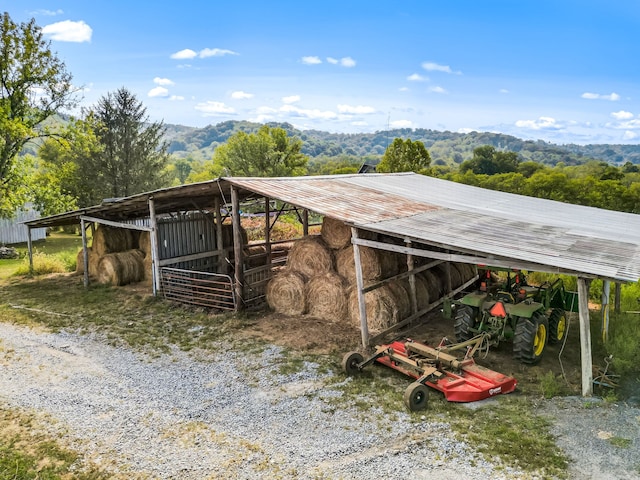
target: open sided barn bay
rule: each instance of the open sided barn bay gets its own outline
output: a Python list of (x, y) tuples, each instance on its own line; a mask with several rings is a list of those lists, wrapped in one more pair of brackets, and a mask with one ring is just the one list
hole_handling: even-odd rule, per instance
[[(638, 475), (637, 456), (638, 411), (635, 407), (577, 398), (544, 401), (541, 388), (557, 380), (559, 349), (550, 349), (540, 364), (531, 368), (512, 362), (510, 348), (497, 348), (484, 361), (490, 366), (519, 378), (518, 391), (474, 410), (446, 402), (433, 392), (427, 412), (409, 414), (400, 401), (408, 380), (384, 369), (372, 369), (359, 378), (346, 378), (338, 366), (341, 355), (361, 343), (365, 337), (356, 322), (331, 322), (305, 314), (252, 313), (216, 315), (166, 304), (149, 296), (150, 285), (115, 288), (94, 285), (84, 290), (80, 276), (9, 282), (2, 290), (11, 301), (2, 306), (3, 320), (29, 326), (3, 326), (4, 382), (1, 388), (12, 408), (30, 407), (51, 416), (41, 420), (42, 427), (85, 454), (86, 458), (123, 475), (157, 478), (372, 478), (382, 474), (412, 473), (418, 478), (430, 476), (480, 478), (633, 478)], [(581, 351), (577, 320), (571, 320), (564, 362), (569, 391), (580, 392)], [(431, 308), (419, 337), (434, 344), (451, 327)], [(441, 211), (419, 207), (419, 221), (439, 222)], [(587, 268), (579, 256), (564, 267)], [(459, 253), (454, 261), (463, 261), (468, 251)], [(455, 288), (452, 276), (445, 288)], [(610, 255), (600, 261), (614, 263)], [(567, 443), (580, 437), (580, 445)], [(398, 228), (411, 226), (400, 221)], [(367, 216), (363, 208), (355, 213)]]

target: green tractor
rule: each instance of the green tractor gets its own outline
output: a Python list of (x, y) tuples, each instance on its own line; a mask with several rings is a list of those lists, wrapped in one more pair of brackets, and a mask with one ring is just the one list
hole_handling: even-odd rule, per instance
[(495, 345), (499, 342), (509, 338), (513, 340), (514, 357), (527, 364), (535, 364), (539, 362), (548, 343), (557, 343), (563, 341), (567, 331), (566, 311), (574, 309), (566, 306), (571, 304), (572, 292), (566, 292), (562, 279), (536, 286), (528, 285), (524, 274), (519, 271), (507, 272), (507, 281), (503, 283), (497, 282), (491, 271), (487, 270), (480, 279), (478, 290), (467, 294), (452, 303), (453, 310), (450, 314), (454, 320), (454, 333), (458, 342), (464, 342), (483, 332), (487, 337), (490, 345)]

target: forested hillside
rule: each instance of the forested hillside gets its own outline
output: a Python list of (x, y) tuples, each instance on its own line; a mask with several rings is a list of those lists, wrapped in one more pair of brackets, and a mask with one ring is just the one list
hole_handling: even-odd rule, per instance
[[(459, 164), (473, 157), (473, 148), (484, 145), (490, 145), (500, 150), (517, 152), (521, 161), (533, 161), (552, 166), (561, 162), (567, 165), (579, 165), (593, 159), (601, 160), (614, 165), (622, 165), (628, 162), (640, 164), (640, 145), (557, 145), (542, 141), (523, 140), (513, 136), (497, 133), (481, 132), (459, 133), (426, 129), (396, 129), (372, 133), (354, 134), (344, 134), (313, 130), (301, 131), (286, 123), (270, 123), (269, 126), (284, 128), (289, 135), (298, 136), (303, 142), (303, 152), (314, 159), (320, 158), (356, 157), (361, 159), (367, 157), (381, 157), (389, 144), (396, 138), (410, 139), (423, 142), (429, 151), (434, 165), (450, 165)], [(257, 131), (261, 124), (244, 121), (229, 121), (201, 128), (197, 128), (174, 125), (167, 125), (167, 138), (170, 142), (169, 152), (177, 157), (184, 158), (189, 157), (194, 160), (209, 160), (216, 146), (227, 141), (230, 136), (239, 131), (251, 133)]]

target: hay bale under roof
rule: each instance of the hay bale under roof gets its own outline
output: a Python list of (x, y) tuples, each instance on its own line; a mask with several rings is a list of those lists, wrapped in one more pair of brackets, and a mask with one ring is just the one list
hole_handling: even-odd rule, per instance
[(290, 268), (303, 274), (308, 278), (320, 274), (332, 271), (334, 262), (333, 255), (320, 236), (307, 236), (295, 242), (289, 252), (288, 257), (287, 264)]
[[(392, 290), (386, 285), (366, 293), (364, 298), (367, 317), (367, 323), (370, 333), (376, 333), (382, 331), (392, 326), (400, 321), (400, 311), (395, 297)], [(356, 328), (360, 329), (360, 316), (358, 300), (357, 288), (352, 288), (349, 293), (348, 303), (349, 317), (350, 321)]]
[[(97, 276), (99, 258), (93, 251), (91, 247), (87, 247), (88, 261), (88, 272), (90, 276)], [(84, 258), (83, 249), (80, 249), (77, 255), (76, 260), (76, 274), (84, 274)]]
[(143, 264), (145, 256), (141, 250), (135, 249), (122, 252), (109, 253), (102, 256), (99, 261), (97, 269), (97, 277), (99, 283), (115, 285), (120, 286), (138, 282), (144, 279), (145, 273)]
[(288, 268), (280, 271), (268, 282), (266, 289), (266, 299), (269, 307), (279, 313), (287, 315), (300, 315), (306, 312), (307, 306), (305, 286), (306, 282), (305, 276), (299, 272)]
[(127, 251), (134, 248), (134, 238), (130, 229), (113, 227), (105, 225), (99, 225), (93, 236), (92, 245), (93, 252), (100, 257), (106, 254), (110, 253)]
[[(382, 271), (377, 250), (369, 247), (359, 246), (363, 280), (376, 280), (381, 278)], [(338, 251), (336, 255), (336, 271), (345, 278), (350, 285), (355, 285), (356, 281), (354, 253), (352, 245)]]
[(347, 315), (347, 292), (345, 280), (338, 274), (334, 272), (325, 272), (325, 273), (311, 277), (306, 285), (306, 295), (308, 307), (308, 313), (312, 316), (330, 321), (343, 321)]
[(323, 219), (321, 230), (321, 235), (326, 244), (331, 248), (337, 250), (347, 247), (351, 242), (351, 228), (342, 221), (325, 216)]

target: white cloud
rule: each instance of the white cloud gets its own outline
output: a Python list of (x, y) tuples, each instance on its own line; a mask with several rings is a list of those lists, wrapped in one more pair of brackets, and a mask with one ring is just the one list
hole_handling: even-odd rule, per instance
[(292, 95), (290, 96), (282, 97), (282, 102), (286, 104), (290, 104), (298, 102), (302, 99), (301, 98), (299, 95)]
[(350, 68), (355, 67), (356, 63), (356, 61), (350, 57), (344, 57), (340, 59), (340, 62), (341, 66), (348, 68)]
[(507, 94), (511, 92), (507, 89), (501, 89), (500, 88), (499, 93), (503, 94)]
[(148, 96), (151, 97), (167, 97), (169, 93), (167, 89), (161, 86), (157, 86), (152, 89), (148, 92)]
[(436, 63), (430, 62), (422, 62), (422, 68), (428, 71), (433, 71), (444, 72), (444, 73), (460, 75), (463, 72), (457, 71), (453, 71), (450, 66), (446, 65), (441, 65)]
[(410, 90), (408, 87), (400, 87), (398, 90), (401, 92), (406, 92)]
[(613, 101), (617, 101), (620, 99), (620, 95), (619, 95), (614, 92), (611, 92), (613, 93), (607, 95), (588, 92), (586, 92), (581, 95), (582, 98), (591, 100), (596, 99), (606, 100)]
[(390, 122), (389, 126), (393, 128), (410, 128), (414, 125), (411, 121), (407, 120), (398, 120)]
[(624, 140), (632, 140), (637, 138), (638, 136), (635, 132), (629, 131), (625, 131), (623, 137)]
[(256, 114), (261, 115), (269, 115), (274, 114), (278, 112), (278, 110), (271, 107), (265, 106), (260, 106), (262, 107), (258, 107), (255, 111)]
[(365, 121), (354, 121), (350, 123), (353, 126), (358, 126), (365, 127), (370, 125)]
[(43, 34), (55, 41), (72, 42), (82, 43), (83, 42), (90, 42), (92, 35), (92, 28), (83, 21), (72, 21), (67, 20), (44, 26), (42, 29)]
[(40, 10), (33, 11), (29, 13), (31, 16), (39, 15), (48, 16), (54, 16), (61, 15), (65, 12), (64, 11), (60, 9), (54, 10), (56, 11), (44, 9), (38, 9)]
[(336, 119), (338, 115), (334, 112), (328, 111), (323, 111), (316, 109), (304, 109), (291, 105), (284, 105), (280, 108), (280, 112), (289, 114), (295, 117), (300, 117), (312, 119), (322, 119), (327, 120)]
[(429, 87), (429, 91), (433, 93), (443, 94), (447, 94), (448, 92), (443, 88), (439, 86)]
[(339, 60), (335, 58), (331, 57), (327, 57), (326, 59), (328, 63), (333, 64), (335, 64), (334, 65), (339, 63)]
[(407, 77), (408, 82), (409, 81), (422, 82), (429, 80), (428, 79), (427, 77), (424, 77), (417, 73), (413, 73), (413, 74)]
[(231, 93), (231, 98), (238, 100), (246, 99), (250, 99), (255, 95), (253, 94), (242, 91), (235, 91)]
[(515, 122), (515, 125), (520, 128), (526, 128), (536, 130), (558, 130), (563, 128), (562, 125), (558, 124), (554, 118), (550, 117), (540, 117), (536, 120), (519, 120)]
[(208, 101), (206, 102), (202, 102), (197, 104), (194, 108), (204, 114), (204, 116), (215, 116), (229, 114), (235, 114), (235, 108), (227, 106), (222, 102), (212, 101)]
[(199, 57), (202, 58), (222, 56), (229, 55), (239, 55), (238, 53), (231, 50), (215, 48), (211, 49), (209, 48), (205, 48), (198, 53)]
[(321, 64), (323, 62), (322, 61), (319, 57), (315, 56), (303, 56), (301, 59), (302, 64), (311, 65)]
[(196, 58), (197, 54), (196, 52), (190, 49), (184, 49), (182, 50), (177, 52), (170, 55), (171, 60), (172, 59), (176, 59), (180, 60)]
[(616, 119), (619, 120), (627, 120), (633, 118), (634, 115), (630, 112), (624, 111), (625, 110), (621, 110), (617, 112), (612, 112), (610, 115)]
[(165, 78), (155, 77), (153, 80), (154, 83), (161, 86), (170, 86), (174, 85), (174, 82), (171, 80), (167, 78)]
[(173, 95), (169, 97), (170, 102), (171, 101), (182, 101), (186, 98), (184, 96), (174, 95)]
[(620, 129), (625, 129), (629, 130), (636, 129), (640, 129), (640, 119), (626, 119), (628, 120), (615, 124), (607, 123), (606, 126), (611, 128)]
[(342, 104), (338, 104), (337, 107), (339, 113), (346, 114), (353, 114), (357, 115), (366, 114), (371, 114), (376, 112), (375, 108), (368, 106), (361, 106), (363, 105), (354, 106)]

